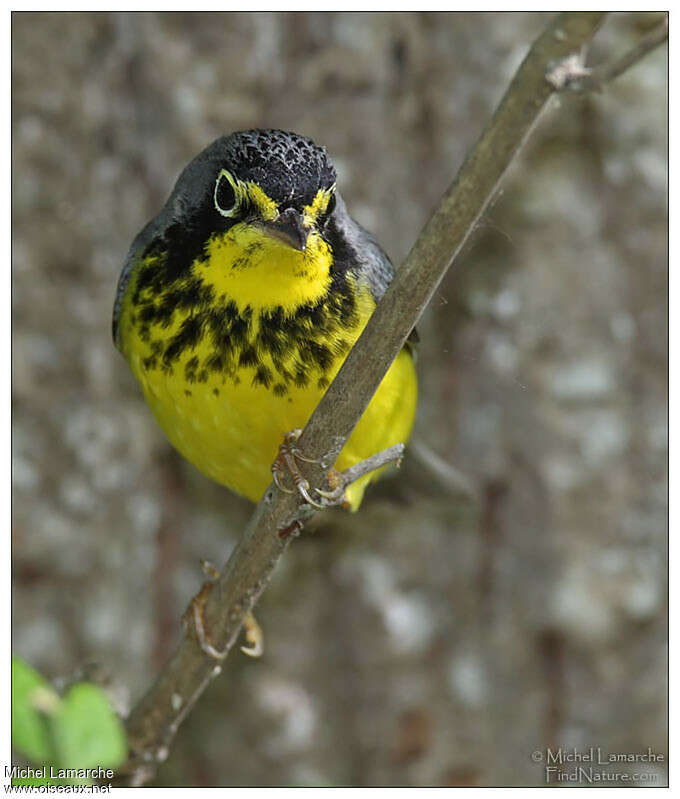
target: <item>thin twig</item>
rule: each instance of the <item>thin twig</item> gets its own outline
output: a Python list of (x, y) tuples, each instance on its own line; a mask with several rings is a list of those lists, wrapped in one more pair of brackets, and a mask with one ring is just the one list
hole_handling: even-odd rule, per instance
[(400, 443), (384, 450), (344, 470), (339, 474), (343, 485), (349, 485), (365, 475), (382, 467), (392, 463), (399, 465), (404, 453), (404, 444)]
[(602, 86), (618, 77), (668, 39), (668, 16), (666, 15), (662, 23), (647, 33), (634, 48), (619, 58), (609, 63), (594, 68), (586, 81), (587, 85), (592, 83), (592, 87)]
[(593, 68), (586, 67), (584, 63), (583, 54), (572, 54), (565, 59), (552, 66), (547, 75), (547, 79), (557, 90), (562, 91), (566, 90), (580, 93), (602, 91), (606, 84), (611, 82), (637, 63), (668, 39), (668, 16), (666, 15), (662, 23), (644, 35), (637, 45), (619, 58)]
[[(491, 120), (429, 220), (361, 336), (303, 431), (297, 447), (316, 462), (303, 464), (305, 477), (313, 487), (323, 485), (329, 470), (441, 280), (496, 191), (500, 181), (555, 90), (545, 78), (549, 65), (579, 50), (590, 41), (605, 15), (599, 12), (572, 12), (559, 15), (534, 43)], [(244, 621), (270, 580), (273, 570), (297, 532), (314, 511), (296, 494), (283, 493), (272, 483), (260, 501), (242, 537), (205, 602), (204, 619), (215, 647), (222, 651), (232, 648)], [(149, 762), (166, 755), (177, 727), (219, 667), (201, 648), (189, 630), (157, 681), (132, 712), (126, 724), (131, 757), (124, 769), (134, 778), (142, 769), (147, 777)]]
[(478, 502), (481, 494), (480, 489), (471, 478), (439, 455), (421, 439), (413, 439), (409, 445), (409, 453), (417, 458), (423, 468), (436, 478), (443, 488), (452, 493), (460, 495), (474, 502)]

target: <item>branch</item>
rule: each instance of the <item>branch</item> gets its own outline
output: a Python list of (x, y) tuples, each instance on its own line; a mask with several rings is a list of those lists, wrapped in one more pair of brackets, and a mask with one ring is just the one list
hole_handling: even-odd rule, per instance
[(343, 486), (347, 486), (366, 474), (392, 463), (400, 464), (404, 451), (404, 444), (396, 444), (344, 470), (339, 476)]
[[(450, 266), (498, 188), (498, 184), (556, 89), (545, 78), (550, 65), (582, 49), (591, 39), (605, 15), (599, 12), (572, 12), (559, 15), (532, 46), (490, 122), (427, 223), (359, 339), (311, 417), (297, 445), (314, 463), (304, 463), (303, 473), (312, 486), (321, 485), (390, 366)], [(264, 590), (282, 554), (314, 510), (296, 494), (283, 493), (272, 483), (260, 501), (243, 535), (205, 601), (204, 622), (216, 650), (227, 651), (234, 645), (244, 620)], [(141, 784), (153, 775), (158, 763), (164, 760), (176, 731), (198, 697), (222, 668), (202, 651), (192, 631), (186, 632), (176, 651), (152, 688), (133, 710), (126, 724), (131, 756), (124, 770), (133, 784)]]
[(606, 84), (618, 77), (668, 39), (668, 16), (666, 15), (662, 23), (647, 33), (636, 46), (619, 58), (594, 68), (585, 67), (583, 53), (574, 53), (554, 65), (547, 74), (548, 81), (559, 91), (567, 90), (581, 93), (594, 91), (598, 92), (602, 91)]
[(480, 499), (480, 489), (467, 475), (439, 455), (421, 439), (413, 438), (409, 444), (409, 453), (419, 461), (420, 467), (437, 480), (444, 489), (453, 494), (457, 494), (476, 504)]

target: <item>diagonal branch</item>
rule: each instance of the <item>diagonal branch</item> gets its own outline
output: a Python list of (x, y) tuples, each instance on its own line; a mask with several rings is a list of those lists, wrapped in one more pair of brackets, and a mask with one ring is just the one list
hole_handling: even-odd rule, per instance
[[(591, 39), (605, 15), (598, 12), (571, 12), (558, 16), (532, 46), (490, 122), (427, 223), (365, 329), (303, 431), (297, 446), (317, 463), (305, 463), (303, 471), (311, 486), (323, 484), (333, 463), (446, 272), (495, 193), (502, 178), (556, 89), (545, 79), (549, 66), (581, 50)], [(264, 495), (204, 605), (204, 620), (215, 648), (226, 651), (235, 643), (244, 620), (269, 582), (273, 570), (294, 536), (313, 511), (297, 494), (283, 493), (272, 483)], [(156, 682), (131, 713), (127, 723), (131, 757), (123, 771), (131, 783), (141, 784), (150, 778), (167, 753), (179, 725), (212, 678), (220, 673), (221, 667), (201, 650), (194, 634), (187, 632)]]

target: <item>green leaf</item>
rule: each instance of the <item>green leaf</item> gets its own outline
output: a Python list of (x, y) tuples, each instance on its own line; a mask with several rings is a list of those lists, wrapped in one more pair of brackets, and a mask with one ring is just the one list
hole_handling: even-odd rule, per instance
[(22, 786), (27, 786), (38, 787), (48, 785), (58, 785), (71, 784), (64, 780), (59, 780), (48, 777), (42, 778), (32, 778), (16, 778), (11, 780), (11, 785)]
[(56, 763), (62, 768), (114, 768), (122, 763), (126, 758), (127, 750), (125, 735), (121, 721), (112, 709), (104, 692), (96, 685), (89, 683), (79, 683), (71, 687), (63, 699), (58, 710), (52, 718), (51, 723), (57, 747)]
[(48, 721), (48, 714), (56, 712), (60, 703), (59, 697), (42, 676), (24, 661), (16, 657), (12, 657), (12, 745), (29, 759), (37, 763), (53, 762), (55, 753)]

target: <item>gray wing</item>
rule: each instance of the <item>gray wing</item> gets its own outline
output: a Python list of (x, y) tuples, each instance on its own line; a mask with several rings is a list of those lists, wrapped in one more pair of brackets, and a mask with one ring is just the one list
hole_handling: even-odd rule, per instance
[(364, 280), (368, 283), (373, 297), (377, 303), (383, 296), (394, 276), (394, 268), (389, 258), (370, 232), (365, 229), (350, 216), (341, 195), (336, 191), (336, 207), (333, 213), (333, 221), (339, 235), (350, 252), (352, 265), (351, 270), (360, 280)]
[[(347, 247), (351, 251), (352, 265), (352, 272), (368, 283), (374, 300), (378, 303), (384, 295), (394, 276), (395, 272), (392, 262), (371, 233), (364, 228), (351, 217), (340, 194), (336, 190), (336, 207), (333, 213), (333, 221), (338, 232)], [(417, 330), (413, 328), (405, 344), (414, 355), (414, 348), (419, 339)]]
[(119, 350), (120, 348), (120, 343), (118, 335), (118, 326), (122, 302), (126, 289), (140, 253), (143, 249), (152, 239), (159, 225), (158, 218), (153, 218), (138, 235), (133, 242), (129, 250), (118, 281), (115, 301), (113, 310), (112, 327), (112, 332), (114, 343)]

